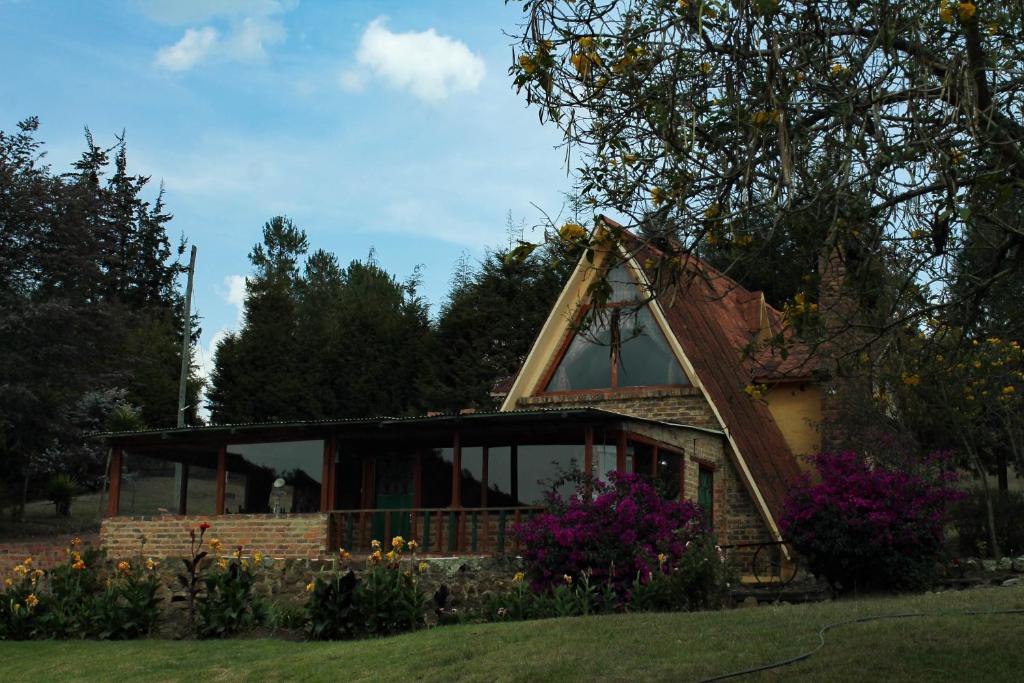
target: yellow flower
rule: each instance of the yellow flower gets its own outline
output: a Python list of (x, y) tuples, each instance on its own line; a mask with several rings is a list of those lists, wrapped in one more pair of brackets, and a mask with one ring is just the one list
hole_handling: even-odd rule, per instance
[(33, 594), (29, 594), (24, 601), (29, 608), (33, 608), (38, 605), (39, 601), (37, 597)]
[(4, 583), (5, 587), (10, 588), (13, 584), (13, 580), (9, 578), (4, 578)]
[(71, 553), (71, 557), (73, 561), (77, 561), (81, 559), (81, 557), (80, 553), (74, 551), (72, 552)]
[(570, 242), (574, 242), (579, 240), (586, 236), (586, 229), (582, 226), (576, 223), (568, 222), (559, 229), (559, 236), (563, 241)]
[(410, 552), (415, 552), (419, 546), (417, 542), (414, 540), (410, 540), (407, 545), (408, 548)]
[(232, 552), (232, 557), (236, 558), (236, 559), (241, 557), (241, 548), (239, 548)]
[(371, 548), (375, 550), (380, 549), (381, 545), (379, 541), (375, 539), (371, 541)]
[(340, 559), (343, 561), (346, 561), (350, 559), (351, 555), (348, 551), (342, 548), (339, 552)]
[(664, 565), (667, 561), (667, 555), (663, 553), (660, 553), (657, 557), (658, 561), (660, 565)]
[(15, 566), (13, 570), (15, 574), (17, 574), (21, 576), (25, 576), (28, 572), (28, 568), (22, 564), (18, 564), (20, 565)]
[(375, 550), (370, 557), (371, 560), (375, 562), (380, 562), (382, 559), (382, 555), (380, 551), (381, 550)]
[(942, 22), (949, 24), (952, 23), (954, 14), (954, 7), (944, 4), (939, 11), (939, 16)]
[(262, 553), (261, 553), (257, 551), (253, 553), (252, 560), (253, 558), (254, 563), (258, 563), (257, 564), (262, 562), (263, 557)]
[(71, 544), (71, 545), (76, 547), (81, 545), (82, 541), (81, 541), (80, 537), (76, 537), (72, 539)]
[(158, 567), (159, 563), (152, 558), (148, 558), (146, 562), (146, 568), (151, 571)]
[(118, 562), (117, 569), (120, 571), (126, 573), (130, 571), (131, 567), (129, 562), (125, 561)]
[(835, 77), (849, 73), (849, 68), (840, 64), (834, 64), (831, 68), (831, 75)]
[(525, 573), (520, 571), (516, 573), (513, 577), (513, 582), (519, 583), (523, 581), (525, 578)]
[(968, 22), (974, 19), (976, 12), (976, 5), (971, 2), (960, 2), (957, 7), (957, 13), (961, 22)]
[(209, 541), (210, 547), (213, 552), (217, 553), (221, 552), (222, 548), (222, 542), (218, 538), (214, 538)]
[(659, 205), (665, 201), (667, 196), (665, 192), (661, 187), (655, 187), (651, 189), (650, 193), (652, 201), (655, 206)]
[(33, 562), (32, 556), (28, 556), (23, 562), (23, 563), (25, 567), (31, 567)]
[(579, 39), (579, 43), (580, 47), (584, 49), (589, 51), (592, 49), (594, 41), (592, 37), (586, 36)]
[(764, 389), (763, 385), (749, 384), (743, 390), (753, 399), (757, 400), (762, 398)]
[(531, 56), (525, 54), (521, 54), (518, 60), (521, 67), (529, 74), (535, 73), (537, 65)]
[(84, 562), (80, 558), (79, 560), (75, 562), (72, 566), (73, 569), (78, 570), (85, 570), (86, 566)]
[(571, 58), (571, 62), (581, 78), (586, 78), (589, 73), (591, 62), (587, 55), (583, 53), (574, 53)]
[(389, 562), (394, 562), (398, 556), (396, 552), (392, 550), (387, 553), (385, 557), (386, 557)]
[(920, 379), (919, 375), (903, 372), (901, 375), (901, 380), (903, 384), (910, 386), (915, 386), (920, 383)]
[(305, 588), (307, 592), (313, 592), (315, 588), (315, 582), (310, 581), (312, 582), (307, 583)]
[(249, 566), (249, 562), (247, 559), (243, 559), (240, 561), (240, 565), (243, 570), (248, 570)]
[(1008, 385), (1003, 387), (1002, 392), (1003, 395), (1010, 395), (1014, 393), (1015, 393), (1015, 387), (1011, 385)]
[(563, 580), (567, 585), (571, 585), (573, 582), (573, 577), (569, 575), (565, 574), (564, 576), (563, 574)]
[(218, 561), (218, 565), (221, 570), (226, 570), (228, 567), (228, 562), (227, 560), (222, 558)]
[(418, 567), (419, 573), (423, 573), (427, 571), (429, 567), (428, 563), (424, 561), (423, 561), (419, 563)]

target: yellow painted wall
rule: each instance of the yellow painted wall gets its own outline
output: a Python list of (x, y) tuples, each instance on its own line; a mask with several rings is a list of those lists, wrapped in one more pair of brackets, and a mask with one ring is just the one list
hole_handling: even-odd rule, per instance
[(788, 445), (803, 467), (808, 465), (800, 456), (816, 454), (820, 449), (821, 441), (819, 429), (821, 418), (822, 388), (815, 384), (809, 383), (788, 382), (773, 385), (764, 396), (770, 410)]

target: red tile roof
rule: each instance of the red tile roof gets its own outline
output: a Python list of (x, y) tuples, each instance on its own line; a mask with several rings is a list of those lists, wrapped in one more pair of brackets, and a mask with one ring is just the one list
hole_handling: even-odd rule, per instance
[[(800, 471), (796, 460), (766, 404), (749, 396), (744, 389), (765, 372), (775, 375), (781, 367), (796, 368), (796, 353), (779, 364), (764, 351), (751, 355), (760, 330), (761, 294), (752, 292), (695, 257), (690, 257), (686, 263), (687, 278), (668, 292), (660, 293), (658, 300), (675, 335), (724, 423), (723, 427), (738, 449), (772, 517), (778, 519), (791, 483), (796, 479)], [(626, 246), (641, 265), (657, 261), (664, 253), (629, 233), (624, 233)], [(768, 317), (774, 333), (781, 327), (781, 315), (769, 306)], [(645, 271), (650, 280), (654, 272)]]

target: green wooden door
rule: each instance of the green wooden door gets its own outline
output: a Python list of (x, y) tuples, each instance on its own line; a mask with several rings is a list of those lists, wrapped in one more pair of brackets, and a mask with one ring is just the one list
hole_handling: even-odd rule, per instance
[[(413, 458), (405, 455), (386, 455), (376, 459), (376, 507), (378, 511), (374, 515), (373, 538), (381, 541), (386, 550), (390, 548), (390, 538), (385, 538), (388, 526), (386, 516), (390, 515), (390, 536), (402, 536), (408, 541), (411, 537), (411, 516), (407, 511), (414, 506), (413, 477)], [(390, 510), (404, 510), (407, 512), (384, 512)]]
[(698, 502), (701, 508), (705, 511), (709, 524), (713, 524), (714, 512), (713, 485), (713, 472), (710, 468), (700, 467), (698, 481)]

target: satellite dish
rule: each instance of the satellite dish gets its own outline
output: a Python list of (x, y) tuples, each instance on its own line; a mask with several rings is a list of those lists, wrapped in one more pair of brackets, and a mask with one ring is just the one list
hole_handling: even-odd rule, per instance
[(275, 480), (273, 484), (274, 488), (280, 489), (284, 487), (286, 482), (283, 478), (279, 478)]

